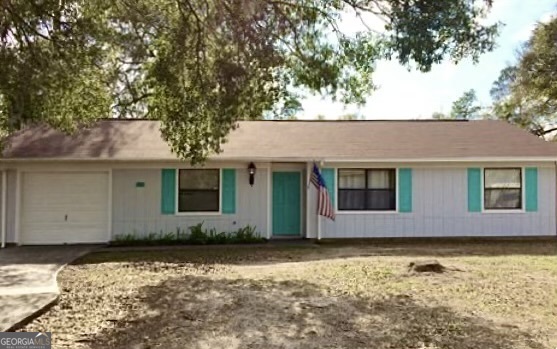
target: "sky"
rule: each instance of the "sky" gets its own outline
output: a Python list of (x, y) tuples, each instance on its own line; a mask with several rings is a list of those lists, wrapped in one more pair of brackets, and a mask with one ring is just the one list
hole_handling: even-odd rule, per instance
[[(368, 119), (419, 119), (430, 118), (433, 112), (450, 113), (452, 102), (461, 96), (466, 90), (475, 89), (480, 104), (489, 105), (491, 101), (489, 91), (493, 83), (497, 78), (501, 69), (516, 61), (516, 51), (522, 43), (528, 39), (536, 23), (540, 21), (547, 21), (553, 13), (557, 13), (557, 0), (494, 0), (494, 4), (486, 20), (490, 24), (499, 21), (504, 24), (497, 39), (496, 49), (481, 56), (479, 62), (475, 64), (469, 59), (456, 64), (448, 60), (433, 67), (429, 73), (410, 71), (396, 61), (381, 61), (377, 63), (373, 82), (379, 87), (367, 100), (364, 107), (346, 106), (341, 103), (335, 103), (318, 95), (306, 97), (302, 102), (303, 111), (297, 117), (310, 120), (320, 114), (329, 119), (335, 119), (344, 114), (357, 113)], [(358, 20), (345, 20), (343, 29), (348, 32), (357, 30)], [(375, 28), (381, 24), (365, 22)]]

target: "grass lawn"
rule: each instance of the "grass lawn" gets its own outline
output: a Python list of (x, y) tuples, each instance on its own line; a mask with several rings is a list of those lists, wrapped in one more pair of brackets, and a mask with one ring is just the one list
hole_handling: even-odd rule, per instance
[[(140, 252), (107, 252), (91, 254), (63, 270), (59, 277), (62, 293), (60, 302), (49, 311), (25, 327), (27, 331), (47, 330), (53, 332), (54, 348), (386, 348), (441, 348), (462, 349), (557, 348), (557, 243), (547, 242), (513, 242), (392, 244), (348, 246), (238, 246)], [(443, 274), (409, 273), (406, 268), (410, 261), (436, 259), (450, 269)]]

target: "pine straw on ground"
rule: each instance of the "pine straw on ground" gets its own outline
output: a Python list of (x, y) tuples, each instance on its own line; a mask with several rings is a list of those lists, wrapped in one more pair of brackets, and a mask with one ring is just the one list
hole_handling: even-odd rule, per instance
[[(267, 247), (229, 247), (158, 251), (94, 253), (66, 268), (59, 276), (62, 292), (59, 304), (21, 330), (27, 331), (52, 331), (55, 348), (385, 348), (507, 349), (512, 348), (557, 348), (557, 244), (552, 242), (486, 242), (481, 243), (394, 245)], [(407, 268), (410, 261), (436, 259), (450, 270), (441, 274), (408, 273)]]

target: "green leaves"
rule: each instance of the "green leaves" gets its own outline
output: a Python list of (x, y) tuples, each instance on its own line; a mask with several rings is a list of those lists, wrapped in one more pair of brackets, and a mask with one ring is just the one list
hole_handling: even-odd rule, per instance
[(499, 24), (485, 25), (481, 22), (492, 2), (480, 2), (467, 0), (427, 1), (388, 1), (391, 7), (387, 27), (387, 56), (397, 57), (402, 64), (408, 64), (413, 61), (421, 71), (429, 71), (433, 64), (439, 63), (447, 56), (457, 61), (469, 56), (477, 60), (480, 54), (490, 51), (494, 48), (494, 40), (497, 35)]
[(557, 126), (557, 40), (557, 18), (553, 17), (548, 23), (539, 23), (531, 36), (519, 53), (519, 59), (517, 64), (503, 69), (497, 81), (495, 81), (491, 90), (491, 94), (494, 101), (493, 112), (497, 117), (518, 125), (539, 136), (543, 136), (554, 131)]
[[(45, 122), (68, 131), (74, 129), (77, 125), (110, 115), (110, 90), (107, 85), (107, 73), (102, 61), (97, 60), (105, 49), (90, 36), (99, 32), (95, 26), (93, 16), (83, 17), (89, 13), (90, 8), (85, 4), (64, 7), (59, 1), (45, 1), (38, 4), (25, 1), (5, 1), (2, 7), (4, 18), (0, 25), (0, 58), (3, 63), (0, 67), (0, 93), (3, 101), (0, 111), (0, 120), (6, 131), (10, 132), (34, 122)], [(81, 9), (82, 13), (78, 13), (77, 6)]]
[(475, 90), (471, 89), (463, 93), (463, 94), (460, 98), (453, 102), (451, 111), (450, 115), (452, 119), (472, 119), (477, 118), (481, 108), (478, 103)]
[[(258, 119), (270, 114), (291, 118), (301, 107), (299, 96), (305, 93), (324, 94), (344, 103), (363, 104), (375, 87), (372, 80), (376, 60), (395, 57), (403, 64), (415, 63), (424, 72), (448, 55), (455, 61), (467, 56), (475, 57), (492, 48), (497, 26), (485, 26), (480, 23), (490, 2), (466, 0), (435, 1), (361, 0), (90, 0), (45, 0), (38, 2), (23, 0), (5, 0), (0, 6), (0, 117), (0, 125), (7, 134), (34, 122), (45, 122), (67, 131), (102, 117), (142, 117), (162, 120), (162, 134), (178, 157), (198, 163), (217, 151), (239, 119)], [(385, 20), (385, 33), (379, 33), (366, 29), (349, 36), (338, 29), (347, 11), (359, 17), (374, 16)]]

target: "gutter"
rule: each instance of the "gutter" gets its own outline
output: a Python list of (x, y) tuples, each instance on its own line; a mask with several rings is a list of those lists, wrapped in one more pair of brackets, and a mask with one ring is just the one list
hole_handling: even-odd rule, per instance
[[(489, 162), (557, 162), (557, 157), (551, 156), (511, 156), (495, 157), (439, 157), (417, 158), (377, 158), (361, 157), (357, 158), (337, 157), (328, 157), (320, 159), (329, 163), (366, 163), (370, 162), (387, 163), (446, 163)], [(0, 158), (0, 164), (36, 163), (56, 162), (61, 163), (82, 162), (99, 163), (99, 162), (116, 164), (125, 162), (130, 163), (142, 163), (146, 162), (161, 163), (177, 162), (189, 164), (188, 160), (182, 160), (178, 158), (153, 158), (149, 157), (141, 158), (139, 157), (127, 158), (90, 158), (68, 157), (64, 158), (56, 157), (48, 157), (40, 158)], [(220, 157), (208, 158), (206, 162), (210, 163), (229, 162), (314, 162), (316, 157), (279, 157), (251, 156), (247, 155), (243, 156)]]
[(7, 221), (6, 223), (7, 211), (7, 170), (2, 170), (2, 184), (1, 211), (1, 236), (2, 234), (1, 241), (1, 248), (5, 248), (6, 244), (7, 231)]

